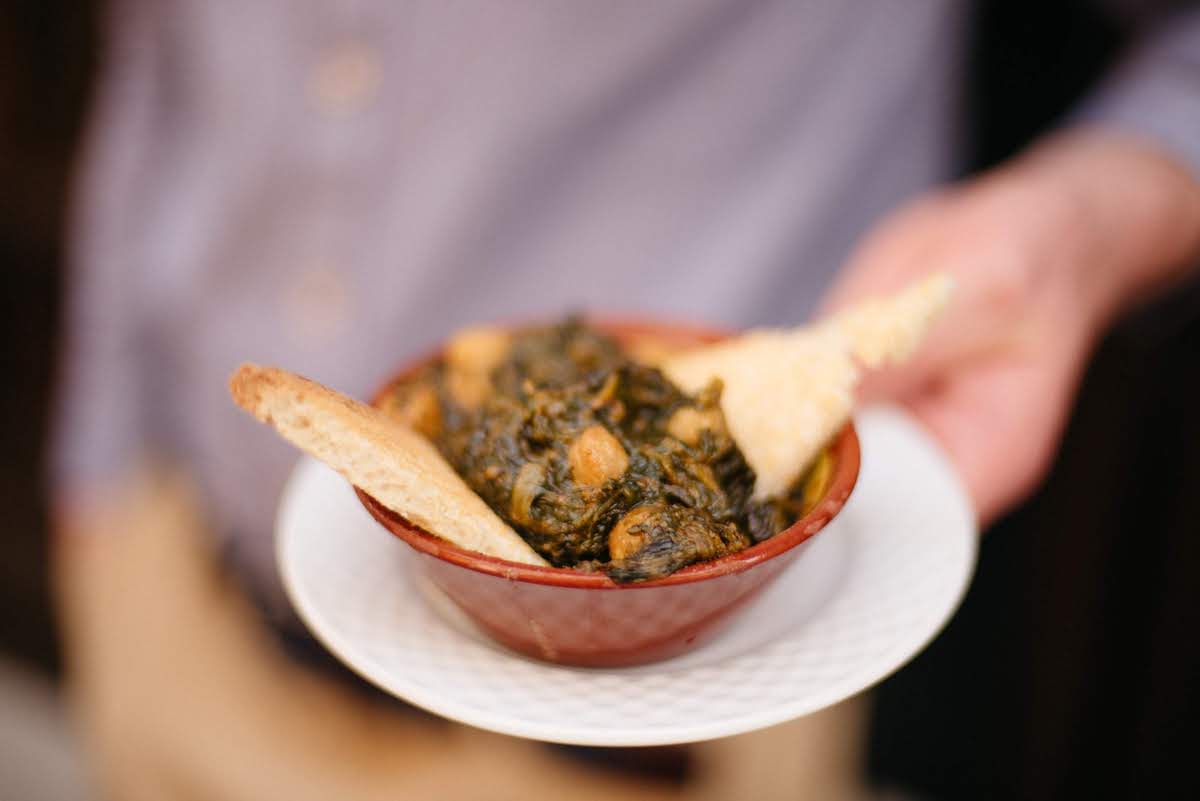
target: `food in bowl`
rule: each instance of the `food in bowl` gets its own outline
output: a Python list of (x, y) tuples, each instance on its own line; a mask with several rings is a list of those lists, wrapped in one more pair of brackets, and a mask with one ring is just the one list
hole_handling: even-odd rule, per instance
[(660, 578), (693, 563), (718, 558), (767, 539), (791, 525), (815, 503), (830, 472), (827, 453), (783, 494), (754, 498), (755, 475), (730, 432), (720, 405), (723, 383), (715, 376), (697, 393), (683, 392), (657, 367), (637, 362), (616, 338), (574, 317), (561, 323), (509, 332), (499, 329), (472, 329), (451, 339), (442, 357), (386, 392), (379, 404), (387, 413), (427, 437), (478, 495), (551, 565), (606, 573), (619, 583)]
[(821, 490), (827, 467), (819, 455), (849, 418), (860, 365), (873, 366), (908, 356), (949, 297), (949, 279), (935, 275), (893, 296), (865, 303), (810, 328), (755, 332), (654, 359), (651, 365), (633, 358), (612, 338), (577, 321), (513, 334), (499, 329), (473, 329), (453, 338), (442, 357), (384, 399), (384, 413), (282, 369), (243, 365), (230, 382), (235, 400), (290, 441), (325, 462), (386, 507), (421, 528), (465, 548), (512, 562), (603, 572), (620, 583), (657, 579), (693, 563), (717, 559), (768, 539), (802, 515)]

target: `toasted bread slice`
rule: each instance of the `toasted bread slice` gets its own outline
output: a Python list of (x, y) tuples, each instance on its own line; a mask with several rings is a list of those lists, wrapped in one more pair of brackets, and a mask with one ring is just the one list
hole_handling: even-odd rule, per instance
[(664, 373), (684, 391), (697, 393), (716, 377), (724, 383), (720, 404), (730, 431), (756, 475), (755, 497), (760, 499), (786, 493), (795, 479), (850, 416), (859, 370), (840, 337), (819, 331), (759, 330), (672, 358), (663, 364)]
[(890, 297), (866, 301), (818, 324), (794, 329), (758, 330), (712, 345), (693, 349), (666, 359), (660, 364), (666, 375), (686, 392), (698, 392), (716, 377), (724, 383), (721, 404), (727, 425), (757, 477), (754, 495), (759, 499), (784, 494), (850, 417), (861, 369), (904, 360), (914, 351), (950, 297), (951, 285), (949, 277), (938, 273)]
[(235, 401), (258, 419), (273, 426), (289, 442), (323, 462), (387, 507), (416, 525), (463, 548), (510, 561), (538, 565), (547, 563), (473, 492), (429, 441), (373, 408), (312, 381), (282, 369), (245, 364), (234, 373), (229, 384)]
[(934, 273), (892, 295), (863, 301), (839, 313), (819, 325), (835, 328), (844, 338), (857, 360), (870, 369), (904, 361), (917, 349), (929, 328), (948, 303), (953, 290), (952, 278), (943, 273)]

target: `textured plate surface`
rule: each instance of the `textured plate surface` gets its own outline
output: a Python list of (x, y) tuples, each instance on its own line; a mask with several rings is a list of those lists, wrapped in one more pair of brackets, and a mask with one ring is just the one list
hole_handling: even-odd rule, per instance
[(970, 579), (976, 555), (977, 529), (960, 481), (930, 438), (901, 411), (873, 408), (857, 419), (864, 460), (858, 486), (841, 514), (813, 540), (809, 550), (717, 640), (692, 653), (655, 665), (611, 670), (568, 668), (536, 662), (509, 652), (477, 632), (447, 600), (415, 577), (407, 548), (372, 520), (343, 480), (315, 461), (301, 461), (284, 491), (277, 523), (277, 559), (292, 602), (313, 633), (353, 670), (385, 690), (443, 717), (502, 733), (562, 743), (631, 746), (688, 742), (737, 734), (780, 723), (840, 701), (883, 679), (922, 649), (954, 612)]

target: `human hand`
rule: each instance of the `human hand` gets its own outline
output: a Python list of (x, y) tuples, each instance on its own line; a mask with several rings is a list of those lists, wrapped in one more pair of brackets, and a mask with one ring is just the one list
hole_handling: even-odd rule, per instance
[(1060, 136), (1005, 167), (977, 179), (915, 200), (882, 223), (859, 247), (825, 301), (826, 311), (898, 288), (930, 272), (943, 271), (955, 278), (955, 295), (913, 363), (877, 374), (864, 383), (863, 400), (891, 400), (907, 406), (941, 443), (958, 468), (981, 519), (985, 524), (1031, 492), (1049, 467), (1088, 355), (1114, 315), (1141, 293), (1161, 286), (1200, 251), (1200, 186), (1169, 159), (1138, 142), (1102, 132), (1082, 130)]

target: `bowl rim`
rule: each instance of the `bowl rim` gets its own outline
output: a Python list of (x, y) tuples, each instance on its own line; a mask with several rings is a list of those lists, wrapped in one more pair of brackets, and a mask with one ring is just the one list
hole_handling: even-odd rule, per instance
[[(837, 434), (829, 447), (834, 457), (834, 471), (826, 491), (814, 507), (791, 526), (766, 540), (720, 558), (690, 565), (659, 579), (619, 584), (603, 573), (513, 562), (463, 548), (423, 530), (384, 506), (357, 486), (353, 488), (361, 503), (379, 524), (418, 552), (472, 571), (519, 582), (575, 588), (628, 591), (689, 584), (745, 571), (794, 549), (827, 526), (842, 508), (856, 485), (861, 461), (860, 444), (854, 424), (850, 420)], [(588, 317), (586, 322), (620, 338), (651, 335), (690, 341), (713, 342), (728, 336), (729, 332), (691, 324)], [(440, 349), (397, 370), (372, 396), (371, 402), (374, 407), (399, 383), (441, 355)]]

